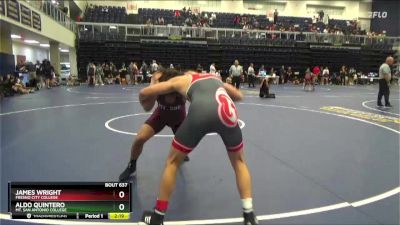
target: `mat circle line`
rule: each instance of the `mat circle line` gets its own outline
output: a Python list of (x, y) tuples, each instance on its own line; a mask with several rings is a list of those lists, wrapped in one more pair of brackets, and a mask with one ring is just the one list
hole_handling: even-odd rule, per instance
[[(130, 135), (135, 136), (138, 134), (135, 132), (129, 132), (116, 129), (110, 126), (110, 123), (116, 120), (128, 117), (132, 117), (142, 115), (151, 115), (151, 113), (137, 113), (135, 114), (130, 114), (112, 118), (105, 122), (105, 124), (104, 124), (107, 129), (113, 132)], [(174, 137), (174, 135), (170, 134), (156, 134), (155, 137)], [(242, 130), (245, 126), (245, 122), (239, 119), (238, 121), (239, 125), (239, 126)], [(210, 136), (213, 135), (218, 135), (215, 133), (211, 133), (206, 135)]]

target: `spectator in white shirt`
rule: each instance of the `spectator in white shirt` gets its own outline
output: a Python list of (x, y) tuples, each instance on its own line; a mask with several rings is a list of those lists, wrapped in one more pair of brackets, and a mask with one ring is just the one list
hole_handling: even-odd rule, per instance
[(229, 70), (229, 73), (232, 80), (232, 82), (238, 90), (240, 87), (241, 77), (243, 74), (243, 69), (241, 65), (239, 65), (239, 61), (237, 60), (235, 60), (234, 63), (235, 64), (231, 66)]
[(322, 81), (324, 85), (328, 84), (329, 82), (329, 73), (330, 73), (328, 68), (326, 67), (323, 69), (322, 76), (323, 81)]
[(248, 68), (247, 72), (248, 78), (248, 86), (250, 89), (251, 85), (254, 89), (255, 85), (254, 83), (255, 77), (255, 72), (253, 63), (252, 62)]
[(209, 73), (212, 74), (216, 74), (215, 62), (214, 64), (213, 62), (210, 66)]
[(157, 65), (156, 60), (153, 60), (152, 64), (151, 65), (151, 73), (153, 73), (157, 71), (158, 69), (158, 63)]

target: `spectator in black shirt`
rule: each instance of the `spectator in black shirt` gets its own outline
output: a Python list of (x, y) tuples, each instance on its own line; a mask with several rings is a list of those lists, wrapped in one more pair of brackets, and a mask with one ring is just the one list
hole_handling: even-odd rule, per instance
[(42, 68), (43, 68), (42, 72), (46, 80), (46, 86), (49, 90), (51, 88), (51, 84), (53, 79), (54, 69), (53, 67), (47, 59), (45, 59), (44, 61), (43, 59)]
[(274, 14), (274, 21), (273, 21), (275, 25), (277, 23), (278, 17), (278, 13), (277, 9), (275, 9)]

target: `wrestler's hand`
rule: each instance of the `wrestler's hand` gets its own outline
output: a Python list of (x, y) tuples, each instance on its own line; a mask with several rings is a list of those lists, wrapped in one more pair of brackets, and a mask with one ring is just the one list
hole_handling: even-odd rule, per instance
[(151, 110), (154, 106), (157, 99), (157, 95), (148, 93), (145, 89), (146, 89), (150, 88), (149, 87), (142, 89), (139, 93), (139, 99), (140, 103), (145, 111), (147, 112)]

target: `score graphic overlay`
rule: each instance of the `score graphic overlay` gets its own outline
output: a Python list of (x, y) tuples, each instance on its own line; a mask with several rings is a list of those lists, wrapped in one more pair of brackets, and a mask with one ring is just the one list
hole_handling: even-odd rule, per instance
[(129, 219), (131, 211), (131, 188), (130, 183), (104, 182), (86, 182), (82, 183), (74, 182), (65, 182), (47, 183), (41, 182), (37, 183), (25, 182), (11, 182), (9, 185), (9, 210), (12, 219), (110, 219), (115, 219), (122, 220)]

